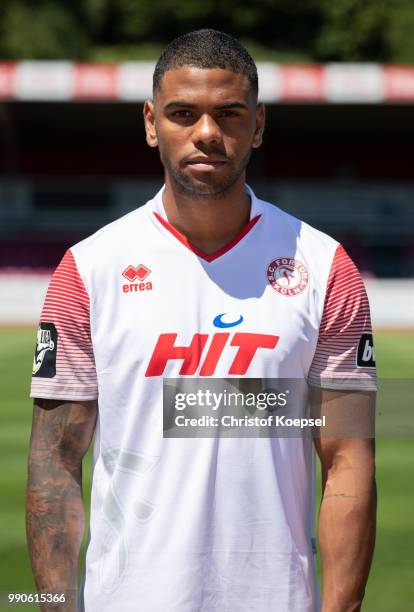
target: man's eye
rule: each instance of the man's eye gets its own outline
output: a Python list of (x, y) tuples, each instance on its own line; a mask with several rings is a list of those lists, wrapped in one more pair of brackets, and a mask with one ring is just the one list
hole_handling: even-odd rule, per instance
[(222, 110), (220, 114), (220, 116), (225, 117), (234, 117), (238, 116), (238, 113), (232, 110)]
[(187, 110), (179, 110), (174, 112), (173, 111), (173, 116), (176, 117), (187, 118), (192, 117), (192, 115), (191, 111)]

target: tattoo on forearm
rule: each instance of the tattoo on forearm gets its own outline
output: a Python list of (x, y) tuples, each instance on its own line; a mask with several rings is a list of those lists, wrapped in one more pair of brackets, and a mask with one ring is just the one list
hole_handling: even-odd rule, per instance
[[(90, 406), (47, 400), (37, 400), (34, 410), (28, 473), (26, 522), (28, 543), (36, 585), (39, 591), (58, 590), (75, 593), (76, 587), (78, 554), (83, 533), (84, 519), (82, 496), (82, 459), (91, 439), (96, 419), (96, 408)], [(71, 602), (61, 610), (73, 610), (73, 596)], [(53, 606), (43, 609), (53, 610)]]
[(326, 494), (323, 496), (323, 500), (324, 499), (335, 497), (350, 498), (355, 499), (358, 497), (355, 495), (351, 495), (344, 493), (329, 493), (331, 494)]

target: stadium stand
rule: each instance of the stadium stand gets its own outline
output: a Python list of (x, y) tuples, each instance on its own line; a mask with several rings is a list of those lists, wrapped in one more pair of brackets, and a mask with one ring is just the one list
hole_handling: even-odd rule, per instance
[[(414, 100), (414, 69), (410, 67), (384, 66), (373, 64), (339, 64), (295, 66), (258, 63), (261, 98), (267, 103), (267, 127), (263, 146), (254, 154), (247, 178), (258, 193), (341, 241), (355, 260), (366, 278), (409, 279), (414, 274), (414, 184), (411, 155), (414, 127), (411, 117)], [(61, 62), (2, 62), (0, 66), (0, 271), (3, 285), (15, 274), (47, 276), (60, 259), (66, 248), (105, 224), (146, 201), (163, 182), (157, 152), (146, 147), (140, 113), (142, 101), (151, 94), (152, 62), (130, 62), (114, 65)]]

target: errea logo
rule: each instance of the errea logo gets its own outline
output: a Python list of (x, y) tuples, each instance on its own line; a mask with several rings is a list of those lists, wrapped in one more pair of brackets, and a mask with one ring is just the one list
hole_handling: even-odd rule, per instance
[(150, 274), (151, 270), (142, 264), (140, 264), (136, 267), (130, 265), (121, 273), (128, 281), (132, 282), (136, 280), (143, 281)]
[[(152, 290), (152, 282), (150, 281), (144, 282), (151, 272), (149, 268), (142, 264), (140, 264), (137, 266), (130, 265), (122, 272), (122, 276), (131, 282), (123, 285), (123, 292), (125, 293), (140, 292), (145, 291)], [(133, 282), (138, 281), (140, 282)]]

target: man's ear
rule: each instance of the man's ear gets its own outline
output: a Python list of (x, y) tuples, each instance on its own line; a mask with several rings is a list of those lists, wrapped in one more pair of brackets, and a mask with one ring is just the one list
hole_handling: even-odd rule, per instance
[(256, 109), (256, 122), (255, 131), (252, 144), (252, 148), (259, 148), (262, 143), (265, 124), (265, 108), (263, 103), (258, 103)]
[(158, 143), (156, 131), (155, 126), (155, 121), (154, 104), (152, 100), (146, 100), (144, 104), (143, 111), (144, 122), (146, 134), (146, 138), (147, 144), (151, 147), (157, 147)]

